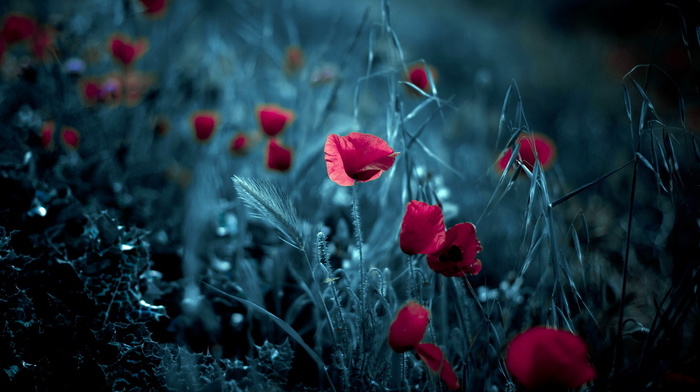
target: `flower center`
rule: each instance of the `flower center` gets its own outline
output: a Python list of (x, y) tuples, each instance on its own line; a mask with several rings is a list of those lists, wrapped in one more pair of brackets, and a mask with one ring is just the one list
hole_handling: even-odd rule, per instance
[(457, 262), (462, 260), (462, 251), (457, 245), (453, 245), (445, 251), (440, 254), (439, 259), (440, 262)]

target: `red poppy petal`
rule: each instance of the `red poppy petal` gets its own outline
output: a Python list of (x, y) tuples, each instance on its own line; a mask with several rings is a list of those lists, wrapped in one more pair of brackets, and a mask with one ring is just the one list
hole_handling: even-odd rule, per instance
[(424, 343), (416, 345), (415, 349), (418, 356), (431, 370), (439, 374), (450, 390), (455, 390), (461, 386), (453, 369), (445, 357), (441, 349), (436, 345), (428, 343)]
[(329, 135), (324, 148), (328, 174), (331, 180), (342, 186), (348, 186), (353, 185), (355, 180), (365, 182), (378, 178), (382, 172), (389, 169), (393, 164), (397, 153), (382, 139), (373, 135), (353, 132), (345, 136)]
[(589, 364), (587, 348), (582, 339), (570, 332), (543, 327), (534, 327), (516, 336), (508, 346), (505, 360), (508, 371), (522, 384), (529, 389), (544, 387), (557, 387), (575, 390), (596, 377), (596, 370)]
[(428, 254), (438, 251), (443, 246), (446, 236), (443, 214), (441, 208), (436, 205), (428, 205), (427, 203), (413, 200), (407, 204), (405, 214), (402, 222), (399, 236), (400, 246), (403, 252), (407, 254)]
[(31, 17), (18, 13), (13, 13), (6, 17), (2, 26), (0, 29), (0, 40), (7, 45), (11, 45), (19, 42), (31, 37), (35, 33), (36, 27), (36, 22)]
[(53, 146), (53, 139), (55, 128), (55, 123), (52, 121), (47, 121), (42, 124), (40, 131), (40, 139), (42, 147), (50, 150)]
[(294, 120), (294, 112), (274, 105), (264, 105), (257, 108), (257, 114), (261, 129), (266, 135), (273, 137), (277, 135)]
[(501, 155), (496, 164), (496, 168), (500, 175), (506, 168), (512, 156), (513, 152), (512, 148), (510, 148), (504, 152), (503, 155)]
[(248, 138), (244, 133), (238, 133), (232, 137), (229, 147), (229, 151), (234, 154), (240, 154), (244, 152), (247, 148), (249, 143)]
[(292, 153), (291, 149), (284, 147), (275, 139), (269, 139), (266, 151), (266, 165), (268, 169), (279, 171), (287, 171), (291, 167), (292, 157)]
[(152, 16), (158, 15), (165, 11), (167, 4), (167, 0), (139, 0), (145, 8), (144, 12)]
[(395, 351), (399, 353), (405, 352), (411, 349), (421, 341), (425, 333), (425, 330), (429, 321), (429, 311), (421, 305), (413, 301), (410, 301), (401, 308), (390, 326), (388, 339), (390, 347)]

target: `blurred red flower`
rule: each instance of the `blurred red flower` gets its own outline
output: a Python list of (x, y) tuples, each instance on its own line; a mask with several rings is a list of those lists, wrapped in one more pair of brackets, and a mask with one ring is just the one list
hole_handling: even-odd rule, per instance
[(444, 356), (442, 350), (436, 345), (428, 343), (417, 344), (415, 349), (418, 356), (430, 369), (441, 377), (451, 391), (458, 389), (460, 385), (456, 375), (448, 360)]
[[(423, 63), (418, 63), (408, 67), (407, 72), (405, 77), (405, 81), (409, 82), (425, 92), (429, 92), (431, 88), (430, 81), (431, 77), (435, 84), (437, 81), (437, 73), (434, 68)], [(408, 90), (411, 94), (418, 95), (417, 91), (408, 85)], [(426, 68), (430, 73), (430, 79), (429, 77)]]
[(290, 46), (286, 48), (284, 61), (283, 68), (286, 73), (293, 73), (298, 71), (302, 69), (305, 63), (305, 58), (303, 50), (298, 46)]
[(271, 137), (275, 137), (282, 131), (292, 122), (294, 121), (295, 116), (293, 111), (279, 107), (279, 106), (271, 104), (264, 104), (266, 105), (261, 105), (256, 108), (257, 116), (262, 132)]
[(55, 131), (55, 123), (52, 121), (45, 121), (42, 125), (39, 131), (40, 140), (42, 147), (48, 150), (53, 149), (54, 144), (53, 139)]
[(247, 135), (243, 133), (238, 133), (232, 137), (229, 146), (229, 150), (232, 154), (237, 155), (244, 154), (247, 150), (249, 145), (249, 141)]
[(61, 128), (60, 137), (61, 142), (65, 148), (71, 151), (75, 151), (78, 149), (80, 141), (80, 135), (79, 131), (72, 127), (65, 126)]
[(400, 247), (405, 254), (426, 254), (428, 266), (434, 271), (448, 277), (461, 277), (467, 274), (476, 275), (481, 271), (482, 266), (481, 261), (476, 258), (478, 252), (482, 250), (481, 244), (476, 236), (476, 227), (471, 223), (458, 223), (446, 231), (442, 211), (439, 206), (413, 200), (407, 204), (399, 235)]
[(329, 178), (340, 186), (352, 186), (356, 181), (365, 182), (374, 180), (393, 165), (395, 158), (399, 153), (394, 151), (384, 140), (373, 135), (353, 132), (344, 137), (334, 134), (329, 135), (324, 147), (325, 159)]
[(144, 12), (149, 16), (153, 17), (157, 17), (161, 16), (165, 13), (167, 9), (168, 1), (166, 0), (139, 0), (141, 4), (142, 4), (144, 8)]
[(114, 34), (109, 41), (109, 45), (113, 58), (120, 62), (123, 66), (128, 67), (137, 59), (143, 55), (147, 51), (148, 45), (146, 39), (131, 40), (131, 38), (118, 34)]
[(197, 111), (191, 117), (191, 123), (194, 136), (197, 141), (205, 143), (209, 141), (214, 133), (215, 133), (218, 122), (218, 117), (216, 113), (209, 111)]
[(265, 155), (266, 168), (277, 171), (287, 171), (291, 167), (292, 159), (292, 150), (283, 146), (276, 138), (269, 138)]
[[(556, 156), (556, 146), (552, 140), (543, 134), (534, 132), (530, 134), (524, 134), (517, 138), (517, 143), (520, 145), (517, 158), (528, 170), (532, 171), (537, 159), (544, 170), (549, 169), (554, 163)], [(507, 165), (511, 158), (513, 153), (513, 148), (509, 148), (498, 160), (496, 164), (497, 171), (501, 173), (506, 169)], [(535, 148), (532, 147), (533, 141)]]
[(34, 57), (40, 60), (46, 60), (48, 59), (47, 55), (53, 51), (55, 51), (55, 38), (56, 32), (53, 27), (47, 25), (45, 26), (41, 26), (37, 28), (35, 33), (32, 37), (31, 42), (31, 52)]
[(397, 353), (402, 353), (414, 348), (422, 340), (429, 321), (429, 310), (414, 301), (410, 301), (400, 309), (390, 326), (388, 339), (390, 347)]
[(544, 327), (534, 327), (518, 335), (509, 343), (506, 353), (505, 363), (508, 370), (520, 383), (528, 389), (551, 388), (577, 389), (596, 377), (596, 371), (589, 363), (587, 347), (581, 338), (570, 332)]
[(9, 46), (27, 39), (33, 36), (36, 30), (36, 22), (29, 16), (19, 13), (9, 13), (4, 19), (4, 21), (0, 30), (0, 41)]

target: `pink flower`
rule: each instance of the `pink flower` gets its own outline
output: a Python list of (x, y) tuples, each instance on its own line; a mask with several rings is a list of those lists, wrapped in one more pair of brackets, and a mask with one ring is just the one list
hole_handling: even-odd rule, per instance
[(429, 310), (414, 301), (410, 301), (401, 308), (390, 326), (388, 340), (392, 349), (398, 353), (402, 353), (412, 349), (422, 341), (429, 319)]
[(284, 146), (275, 138), (269, 138), (265, 156), (266, 168), (277, 171), (286, 171), (290, 169), (292, 161), (292, 150)]
[(42, 125), (39, 132), (40, 140), (42, 147), (48, 150), (53, 149), (54, 144), (53, 139), (55, 131), (55, 123), (52, 121), (45, 121)]
[(159, 17), (163, 15), (167, 10), (168, 0), (139, 0), (141, 4), (142, 4), (144, 8), (144, 12), (149, 16), (154, 17)]
[(373, 135), (353, 132), (344, 137), (333, 134), (329, 135), (324, 147), (325, 159), (329, 178), (340, 186), (352, 186), (356, 181), (367, 182), (377, 178), (392, 166), (398, 153), (393, 150), (384, 140)]
[(192, 129), (195, 139), (200, 142), (208, 142), (215, 132), (218, 121), (218, 117), (215, 112), (207, 111), (200, 111), (194, 113), (191, 118)]
[(570, 332), (544, 327), (534, 327), (518, 335), (509, 343), (506, 353), (505, 363), (508, 370), (526, 389), (550, 388), (577, 389), (596, 377), (596, 371), (589, 363), (587, 347), (581, 338)]
[[(530, 134), (524, 134), (517, 138), (517, 142), (520, 146), (517, 159), (529, 170), (532, 171), (536, 161), (536, 155), (543, 169), (547, 169), (551, 167), (555, 160), (556, 156), (556, 146), (552, 140), (545, 135), (534, 132)], [(509, 148), (498, 160), (495, 167), (500, 174), (504, 171), (513, 154), (513, 148)], [(531, 148), (533, 140), (535, 148)]]
[(232, 137), (229, 146), (229, 150), (232, 154), (237, 155), (242, 154), (246, 152), (250, 143), (246, 134), (242, 133), (238, 133)]
[(256, 111), (261, 130), (268, 136), (273, 137), (277, 136), (281, 132), (292, 122), (294, 121), (295, 116), (293, 111), (279, 107), (280, 106), (269, 104), (257, 106)]
[(482, 266), (481, 261), (476, 258), (482, 247), (476, 235), (476, 227), (471, 223), (458, 223), (445, 232), (443, 213), (439, 206), (413, 200), (407, 204), (406, 209), (399, 236), (400, 246), (403, 252), (409, 254), (426, 254), (428, 265), (432, 270), (447, 277), (460, 277), (467, 274), (476, 275), (481, 271)]

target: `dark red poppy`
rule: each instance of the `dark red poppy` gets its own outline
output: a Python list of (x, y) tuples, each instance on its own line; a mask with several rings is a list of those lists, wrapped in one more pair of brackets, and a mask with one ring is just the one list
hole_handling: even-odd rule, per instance
[(60, 137), (61, 142), (65, 148), (71, 151), (75, 151), (78, 149), (80, 142), (80, 135), (79, 131), (72, 127), (65, 126), (61, 128)]
[(144, 12), (149, 16), (153, 17), (157, 17), (161, 16), (165, 13), (167, 9), (168, 1), (166, 0), (139, 0), (141, 4), (142, 4), (144, 8)]
[(454, 390), (459, 389), (460, 385), (456, 375), (448, 360), (445, 357), (441, 349), (436, 345), (428, 343), (424, 343), (416, 345), (415, 349), (418, 356), (430, 369), (441, 377), (450, 390)]
[(45, 121), (42, 125), (39, 132), (40, 140), (42, 147), (49, 150), (53, 148), (54, 143), (53, 141), (55, 130), (55, 123), (52, 121)]
[(397, 353), (402, 353), (411, 350), (422, 341), (429, 319), (429, 310), (414, 301), (410, 301), (400, 309), (390, 326), (388, 339), (390, 347)]
[[(431, 88), (430, 83), (430, 79), (431, 77), (434, 83), (437, 82), (437, 73), (433, 67), (426, 65), (422, 63), (418, 63), (411, 66), (407, 69), (407, 73), (405, 78), (407, 82), (411, 83), (421, 90), (425, 92), (429, 92)], [(417, 93), (413, 88), (409, 86), (408, 88), (410, 93), (417, 94)], [(429, 77), (426, 68), (430, 73), (430, 78)]]
[(344, 137), (334, 134), (329, 135), (324, 147), (325, 159), (329, 178), (340, 186), (352, 186), (356, 181), (363, 182), (374, 180), (393, 165), (395, 158), (399, 153), (394, 151), (384, 140), (373, 135), (353, 132)]
[(528, 389), (551, 388), (577, 389), (596, 377), (596, 371), (589, 363), (587, 347), (581, 338), (571, 332), (544, 327), (534, 327), (518, 335), (509, 343), (506, 353), (505, 363), (508, 370), (520, 383)]
[[(528, 170), (532, 171), (537, 159), (544, 170), (549, 169), (554, 163), (556, 156), (556, 147), (553, 141), (545, 135), (534, 132), (530, 134), (522, 134), (516, 142), (520, 145), (517, 158)], [(513, 149), (509, 148), (497, 161), (496, 168), (499, 173), (504, 171), (513, 154)], [(531, 147), (534, 141), (534, 149)]]
[(427, 254), (439, 251), (445, 241), (446, 235), (443, 214), (441, 208), (436, 205), (428, 205), (427, 203), (413, 200), (407, 204), (405, 213), (400, 232), (400, 246), (403, 252), (407, 254)]
[(299, 71), (304, 66), (305, 62), (305, 58), (303, 50), (298, 46), (289, 46), (285, 51), (285, 56), (284, 63), (283, 67), (285, 72), (289, 73), (293, 73)]
[(200, 142), (208, 142), (216, 131), (216, 127), (218, 123), (218, 117), (215, 112), (207, 111), (197, 111), (191, 117), (191, 122), (193, 134), (196, 140)]
[(40, 60), (47, 60), (49, 54), (54, 50), (55, 40), (55, 30), (50, 26), (40, 26), (32, 37), (31, 42), (31, 52), (34, 57)]
[(36, 30), (36, 22), (29, 16), (19, 13), (11, 13), (5, 17), (4, 22), (0, 30), (0, 41), (9, 46), (27, 39), (33, 36)]
[(237, 155), (243, 154), (247, 151), (249, 144), (248, 136), (243, 133), (238, 133), (232, 137), (229, 146), (229, 150), (232, 154)]
[(476, 275), (481, 271), (482, 266), (481, 261), (476, 258), (478, 252), (482, 250), (481, 244), (476, 236), (476, 227), (471, 223), (458, 223), (445, 232), (443, 213), (439, 206), (413, 200), (407, 204), (406, 211), (403, 219), (399, 236), (400, 246), (403, 252), (409, 254), (426, 254), (428, 266), (434, 271), (448, 277), (461, 277), (467, 274)]
[(292, 159), (292, 150), (284, 146), (275, 138), (270, 138), (268, 141), (265, 156), (266, 168), (277, 171), (287, 171), (291, 167)]
[(84, 104), (88, 105), (92, 105), (99, 102), (102, 97), (102, 92), (101, 83), (99, 80), (92, 78), (81, 80), (78, 84), (79, 90)]
[(482, 270), (482, 262), (476, 258), (478, 252), (482, 250), (481, 245), (476, 236), (476, 227), (471, 223), (458, 223), (446, 231), (446, 238), (441, 248), (436, 252), (427, 255), (428, 266), (434, 271), (448, 277), (461, 277), (467, 274), (476, 275)]
[(109, 41), (109, 45), (112, 56), (124, 66), (126, 67), (130, 66), (133, 62), (144, 54), (147, 49), (147, 41), (144, 39), (134, 40), (132, 41), (129, 37), (123, 36), (117, 34), (112, 36)]
[(256, 110), (257, 116), (262, 132), (271, 137), (275, 137), (287, 127), (295, 118), (294, 112), (290, 110), (282, 108), (276, 105), (270, 104), (257, 106)]

